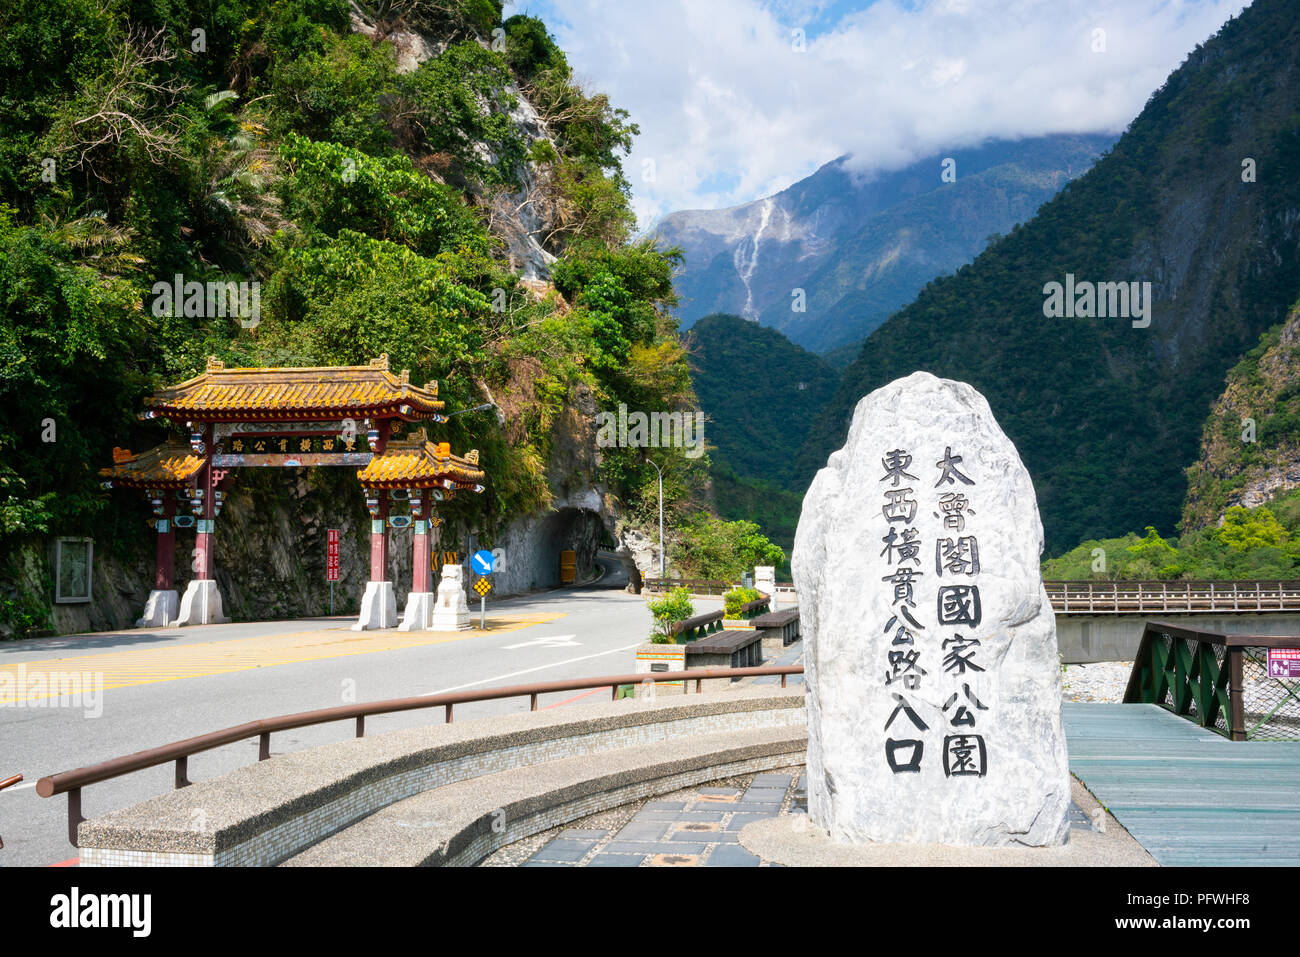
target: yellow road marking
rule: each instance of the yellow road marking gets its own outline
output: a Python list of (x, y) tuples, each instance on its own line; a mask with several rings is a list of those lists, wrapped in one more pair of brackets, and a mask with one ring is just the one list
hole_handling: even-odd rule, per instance
[[(229, 673), (265, 667), (375, 653), (465, 640), (519, 630), (565, 617), (563, 613), (523, 615), (497, 615), (485, 630), (476, 629), (454, 633), (385, 631), (356, 633), (345, 627), (195, 643), (171, 647), (145, 648), (68, 656), (0, 666), (0, 700), (0, 706), (61, 695), (58, 690), (48, 691), (51, 672), (90, 674), (102, 677), (104, 690)], [(35, 681), (41, 686), (39, 692), (23, 693)]]

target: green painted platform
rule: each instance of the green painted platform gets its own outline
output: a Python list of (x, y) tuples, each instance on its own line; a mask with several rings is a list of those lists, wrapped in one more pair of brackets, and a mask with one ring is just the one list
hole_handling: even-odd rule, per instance
[(1154, 705), (1064, 703), (1063, 710), (1071, 770), (1162, 866), (1300, 866), (1300, 741), (1232, 742)]

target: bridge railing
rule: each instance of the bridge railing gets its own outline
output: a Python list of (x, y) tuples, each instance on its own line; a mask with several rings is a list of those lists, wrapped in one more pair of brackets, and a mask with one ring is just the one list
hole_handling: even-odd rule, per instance
[[(665, 593), (679, 587), (685, 587), (694, 595), (713, 595), (720, 596), (734, 588), (741, 587), (741, 583), (723, 580), (656, 578), (643, 578), (643, 591), (653, 594)], [(776, 597), (793, 600), (796, 593), (792, 582), (775, 582)]]
[(1044, 581), (1054, 612), (1072, 614), (1225, 613), (1300, 611), (1300, 580), (1249, 580), (1241, 581)]
[(1269, 675), (1269, 649), (1300, 649), (1300, 637), (1228, 635), (1153, 621), (1146, 624), (1123, 699), (1125, 703), (1153, 703), (1236, 741), (1300, 738), (1300, 679)]
[[(70, 843), (77, 847), (77, 828), (82, 821), (81, 788), (171, 762), (175, 764), (174, 787), (178, 789), (189, 786), (188, 760), (189, 756), (254, 737), (259, 737), (259, 761), (270, 759), (270, 734), (336, 721), (355, 720), (355, 737), (365, 736), (365, 717), (438, 707), (444, 708), (446, 723), (452, 723), (455, 704), (529, 696), (531, 711), (537, 711), (539, 695), (609, 687), (614, 700), (618, 700), (620, 687), (648, 682), (683, 681), (683, 672), (641, 674), (625, 674), (508, 686), (476, 691), (437, 694), (369, 702), (261, 719), (112, 759), (93, 765), (46, 776), (38, 780), (35, 791), (43, 798), (67, 793), (68, 831)], [(706, 680), (778, 675), (784, 688), (789, 675), (804, 673), (803, 665), (697, 669), (685, 676), (685, 685), (695, 682), (695, 691), (700, 694)], [(5, 785), (16, 783), (12, 778)]]

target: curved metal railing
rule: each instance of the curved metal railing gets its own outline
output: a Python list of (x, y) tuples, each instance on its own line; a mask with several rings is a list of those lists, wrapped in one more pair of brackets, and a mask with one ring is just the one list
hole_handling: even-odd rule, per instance
[(685, 671), (643, 674), (627, 674), (509, 686), (477, 691), (436, 694), (348, 705), (256, 720), (79, 768), (41, 777), (35, 788), (42, 799), (64, 793), (68, 795), (68, 830), (70, 842), (77, 847), (77, 827), (85, 819), (81, 812), (81, 788), (174, 761), (176, 789), (188, 786), (188, 760), (189, 756), (254, 737), (259, 737), (259, 761), (270, 759), (270, 734), (341, 720), (355, 720), (355, 737), (365, 736), (365, 717), (438, 707), (445, 709), (445, 722), (452, 723), (455, 704), (528, 696), (531, 711), (536, 711), (540, 694), (609, 687), (615, 700), (621, 687), (661, 681), (694, 682), (696, 693), (701, 692), (704, 680), (779, 675), (785, 688), (787, 675), (803, 673), (803, 665), (697, 669)]

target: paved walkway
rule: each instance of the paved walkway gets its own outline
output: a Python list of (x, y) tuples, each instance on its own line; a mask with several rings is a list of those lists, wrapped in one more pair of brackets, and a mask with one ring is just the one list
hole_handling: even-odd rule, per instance
[(783, 807), (805, 813), (804, 775), (791, 772), (757, 774), (747, 787), (702, 787), (644, 803), (626, 823), (614, 828), (575, 828), (562, 831), (530, 856), (523, 866), (759, 866), (764, 862), (737, 843), (739, 830), (752, 821), (779, 815)]
[[(752, 867), (784, 865), (763, 860), (738, 843), (740, 830), (751, 823), (784, 815), (807, 813), (805, 770), (801, 767), (759, 774), (729, 786), (704, 786), (688, 789), (625, 810), (632, 813), (601, 814), (554, 834), (540, 836), (505, 850), (487, 863), (503, 865), (518, 862), (527, 867), (611, 866), (615, 867), (700, 866)], [(1070, 805), (1070, 827), (1093, 831), (1093, 824), (1077, 805)]]
[(1106, 808), (1161, 865), (1228, 866), (1300, 865), (1300, 741), (1233, 742), (1155, 705), (1065, 704), (1063, 710), (1071, 769)]

